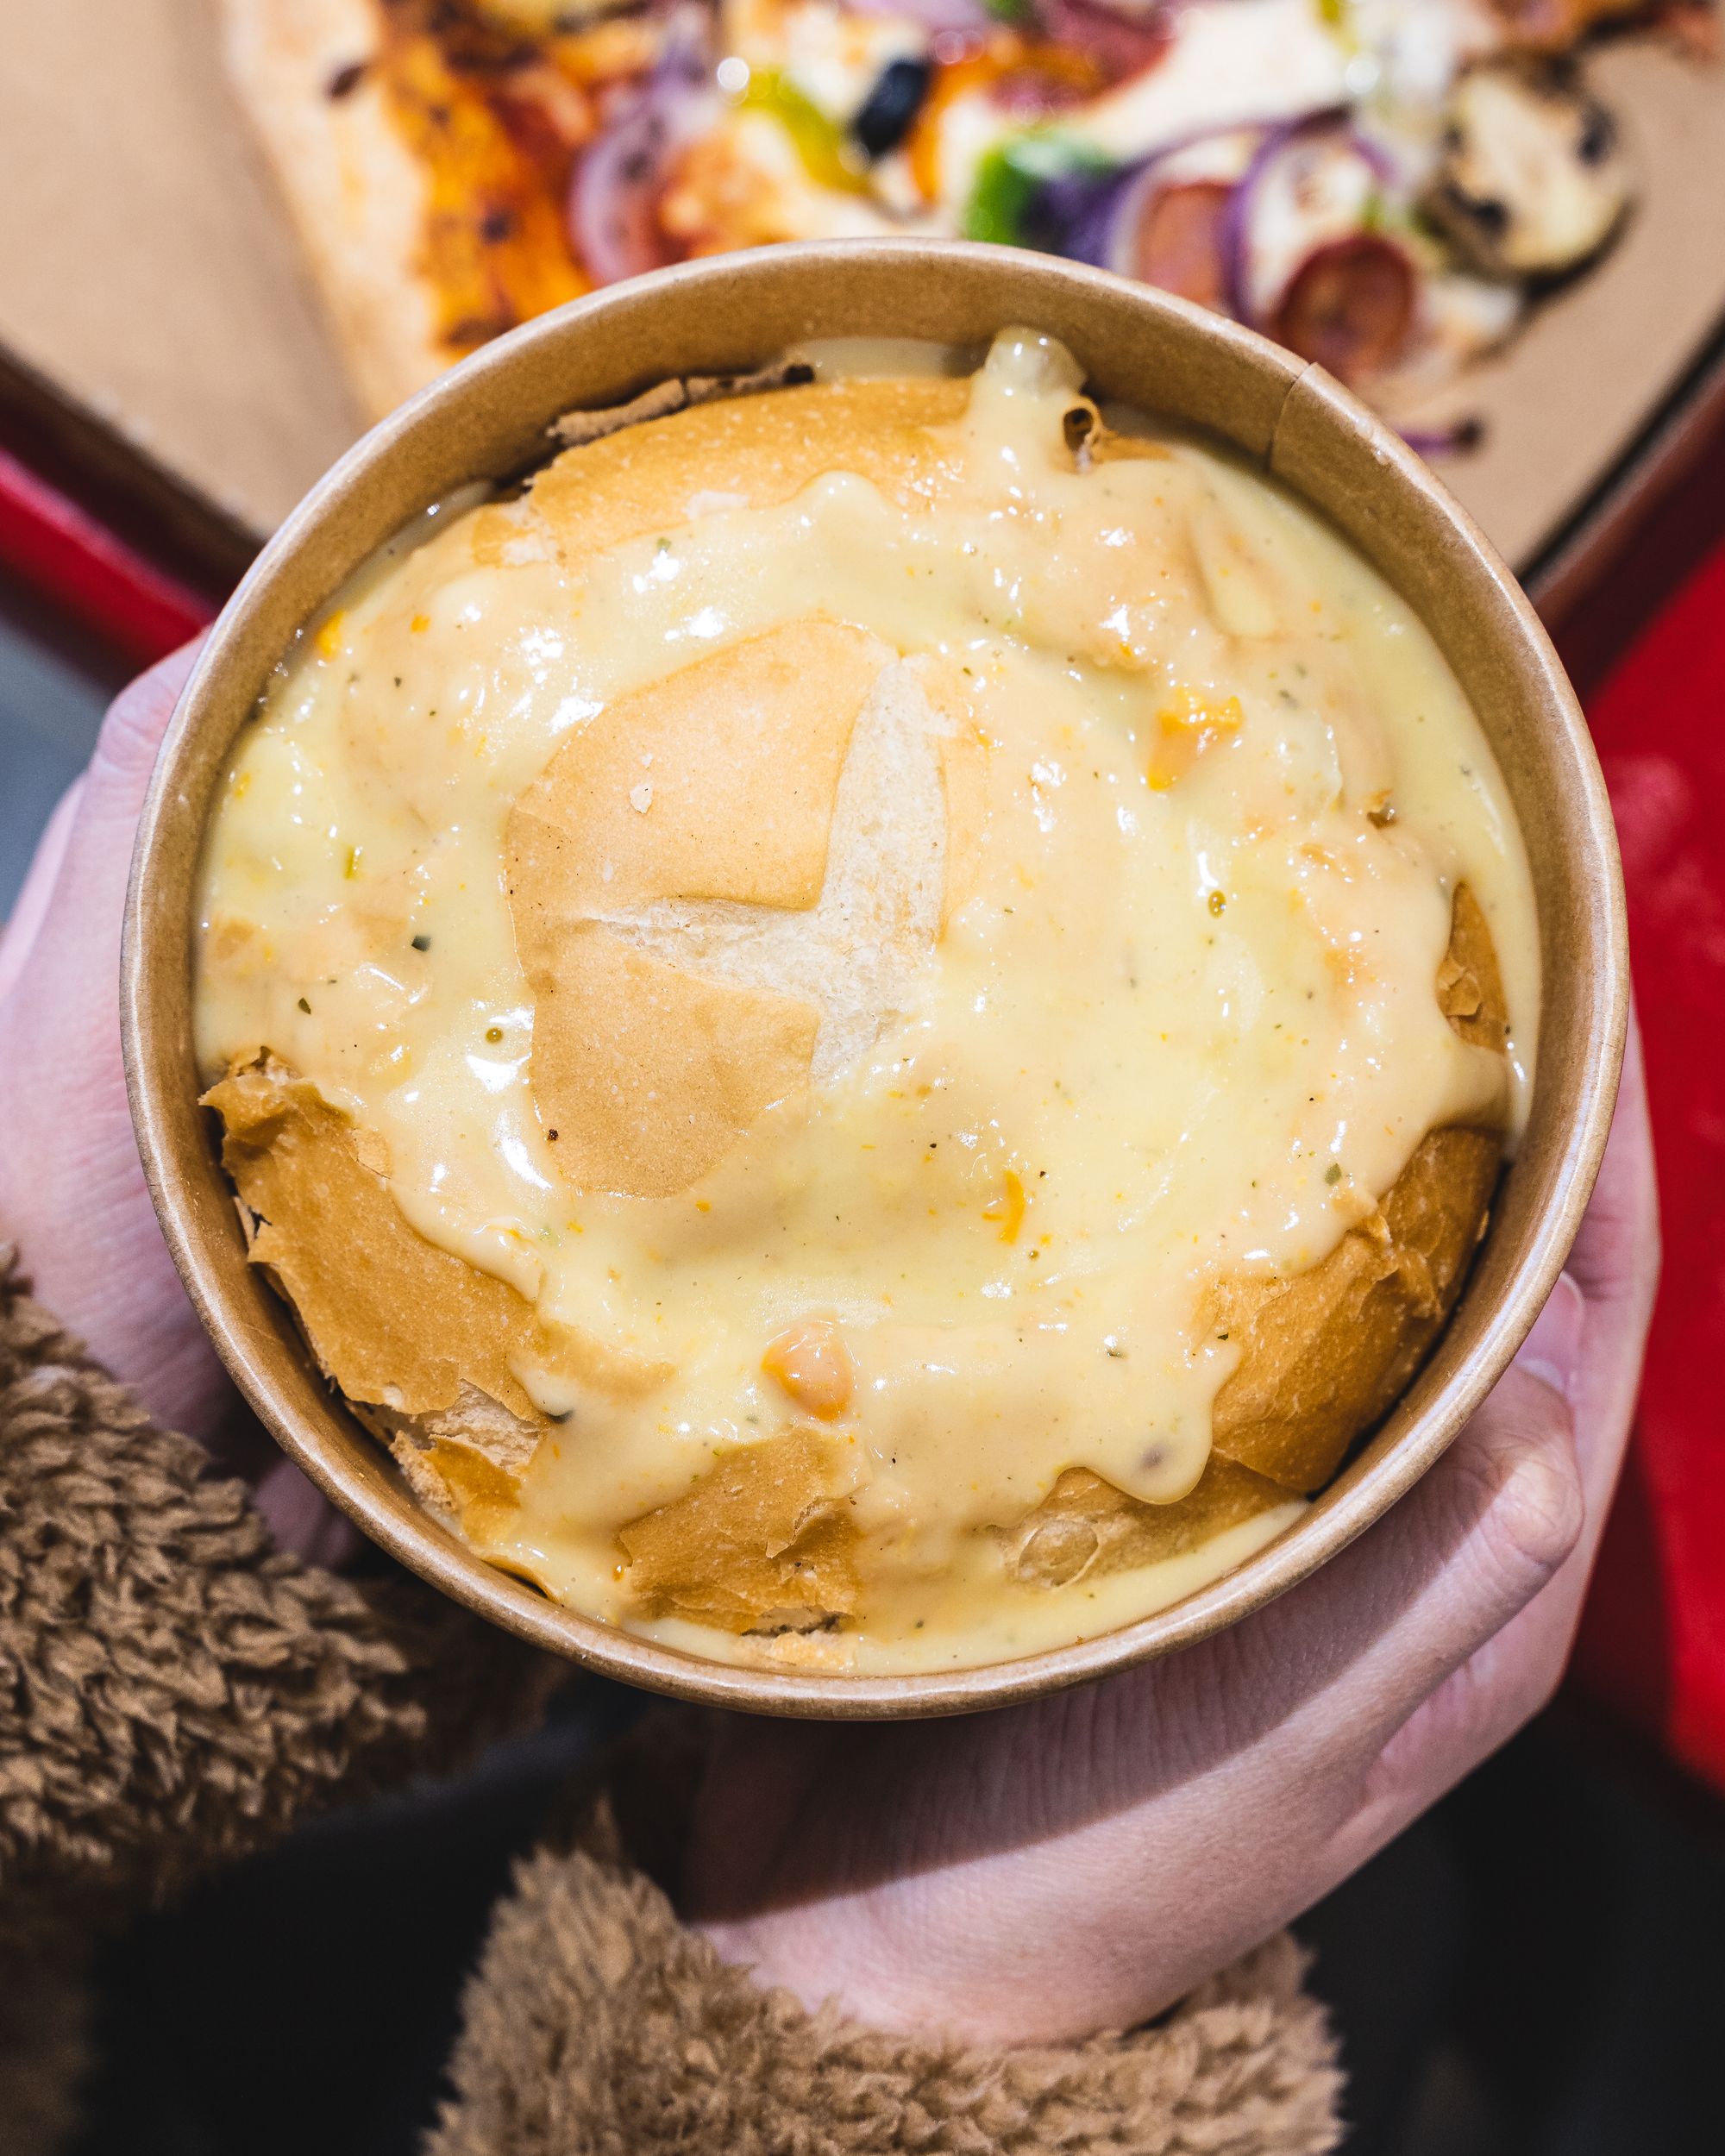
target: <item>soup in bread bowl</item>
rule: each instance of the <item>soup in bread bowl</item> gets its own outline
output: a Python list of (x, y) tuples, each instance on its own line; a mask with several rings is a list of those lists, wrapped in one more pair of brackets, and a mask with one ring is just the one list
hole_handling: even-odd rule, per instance
[[(380, 423), (307, 497), (264, 550), (196, 657), (140, 820), (123, 943), (121, 1018), (138, 1148), (170, 1251), (240, 1391), (291, 1457), (385, 1551), (480, 1615), (603, 1673), (713, 1704), (821, 1717), (925, 1715), (1026, 1699), (1211, 1635), (1309, 1576), (1412, 1488), (1496, 1381), (1561, 1270), (1605, 1145), (1628, 1003), (1621, 880), (1598, 766), (1550, 644), (1505, 567), (1419, 460), (1320, 370), (1218, 318), (1092, 270), (994, 248), (925, 241), (781, 248), (681, 267), (593, 296), (491, 345)], [(1280, 968), (1301, 947), (1278, 827), (1330, 929), (1363, 934), (1309, 978)], [(1270, 683), (1267, 614), (1313, 576), (1299, 677)], [(1345, 919), (1350, 862), (1402, 879), (1385, 940)], [(1355, 1050), (1377, 1018), (1424, 1037), (1405, 1087)], [(1324, 1075), (1295, 1092), (1276, 1055), (1334, 1039), (1347, 1129)], [(1275, 1138), (1278, 1213), (1232, 1159)], [(678, 1081), (679, 1126), (641, 1112), (655, 1065)], [(1317, 1034), (1264, 1007), (1264, 986), (1327, 1017)], [(1439, 743), (1422, 682), (1462, 728)], [(1127, 518), (1090, 512), (1151, 479)], [(1269, 690), (1290, 730), (1266, 752)]]
[(284, 653), (216, 787), (197, 881), (195, 1056), (255, 1267), (290, 1305), (317, 1364), (437, 1520), (478, 1556), (587, 1617), (703, 1658), (847, 1677), (958, 1670), (1071, 1646), (1189, 1597), (1290, 1529), (1414, 1377), (1461, 1292), (1534, 1097), (1541, 1002), (1540, 925), (1515, 806), (1471, 702), (1416, 611), (1322, 518), (1220, 444), (1088, 394), (1086, 366), (1052, 335), (1008, 327), (980, 354), (927, 342), (813, 342), (745, 383), (671, 383), (617, 410), (562, 421), (561, 448), (524, 482), (446, 498), (364, 562)]

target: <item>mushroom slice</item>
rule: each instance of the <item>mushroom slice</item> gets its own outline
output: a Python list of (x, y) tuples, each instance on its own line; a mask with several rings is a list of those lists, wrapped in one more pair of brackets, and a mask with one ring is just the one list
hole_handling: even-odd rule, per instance
[(1629, 172), (1610, 116), (1565, 69), (1507, 60), (1476, 68), (1461, 78), (1452, 100), (1443, 157), (1425, 205), (1477, 267), (1496, 277), (1552, 276), (1571, 270), (1597, 252), (1612, 235), (1630, 199)]

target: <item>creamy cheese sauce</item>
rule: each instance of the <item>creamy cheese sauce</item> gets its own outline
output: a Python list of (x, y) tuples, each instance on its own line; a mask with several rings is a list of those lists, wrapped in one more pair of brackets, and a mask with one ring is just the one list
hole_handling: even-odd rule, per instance
[[(207, 1079), (267, 1045), (383, 1142), (394, 1198), (418, 1232), (617, 1350), (665, 1366), (645, 1397), (619, 1399), (522, 1365), (516, 1375), (555, 1425), (485, 1551), (586, 1611), (718, 1652), (888, 1670), (977, 1662), (1105, 1629), (1176, 1598), (1282, 1530), (1298, 1505), (1276, 1507), (1187, 1557), (1057, 1590), (1009, 1583), (985, 1528), (1017, 1519), (1075, 1464), (1152, 1501), (1190, 1491), (1208, 1457), (1210, 1404), (1238, 1353), (1201, 1315), (1218, 1278), (1295, 1273), (1320, 1260), (1389, 1188), (1428, 1128), (1502, 1112), (1513, 1137), (1525, 1111), (1540, 1004), (1532, 887), (1501, 774), (1454, 679), (1413, 612), (1320, 520), (1221, 453), (1145, 427), (1157, 453), (1075, 470), (1061, 430), (1079, 374), (1058, 346), (1019, 332), (999, 339), (950, 436), (960, 483), (906, 510), (843, 471), (768, 509), (691, 489), (687, 521), (568, 567), (521, 517), (519, 545), (479, 544), (482, 511), (451, 502), (384, 552), (289, 656), (235, 749), (204, 867), (197, 1049)], [(817, 614), (858, 625), (945, 684), (982, 745), (982, 810), (957, 903), (883, 1036), (765, 1112), (724, 1159), (672, 1197), (624, 1197), (567, 1184), (530, 1087), (535, 1016), (505, 888), (505, 832), (512, 805), (564, 743), (624, 694), (750, 635)], [(687, 1491), (718, 1456), (783, 1429), (788, 1404), (762, 1350), (811, 1312), (837, 1320), (855, 1371), (854, 1395), (831, 1428), (870, 1559), (864, 1612), (814, 1641), (743, 1639), (633, 1612), (616, 1530)], [(1480, 899), (1502, 965), (1512, 1030), (1509, 1069), (1451, 1030), (1433, 993), (1458, 881)], [(651, 817), (653, 773), (630, 798)]]

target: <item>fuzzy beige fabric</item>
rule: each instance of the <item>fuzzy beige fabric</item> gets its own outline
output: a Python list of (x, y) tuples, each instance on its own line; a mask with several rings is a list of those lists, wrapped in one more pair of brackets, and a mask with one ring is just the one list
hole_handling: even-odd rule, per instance
[(338, 1579), (277, 1551), (241, 1484), (211, 1478), (198, 1445), (157, 1427), (23, 1290), (11, 1253), (0, 1251), (0, 1913), (16, 1908), (37, 1887), (157, 1900), (193, 1873), (267, 1843), (305, 1810), (440, 1764), (526, 1718), (543, 1699), (554, 1666), (402, 1574), (365, 1583)]
[(196, 1874), (277, 1838), (301, 1813), (449, 1762), (536, 1713), (563, 1669), (481, 1624), (404, 1574), (359, 1585), (278, 1554), (241, 1484), (212, 1477), (198, 1445), (156, 1427), (25, 1291), (12, 1251), (0, 1246), (0, 2145), (9, 2156), (47, 2156), (68, 2131), (85, 2054), (82, 1967), (90, 1940), (135, 1906), (160, 1901)]
[[(404, 1576), (361, 1586), (278, 1554), (240, 1485), (210, 1477), (199, 1447), (154, 1425), (24, 1291), (10, 1253), (0, 1249), (0, 2143), (8, 2156), (52, 2156), (70, 2127), (85, 2052), (80, 1969), (85, 1943), (103, 1923), (278, 1835), (302, 1812), (451, 1758), (533, 1712), (558, 1670)], [(991, 2053), (874, 2034), (763, 1990), (678, 1921), (662, 1891), (624, 1853), (607, 1787), (586, 1807), (572, 1845), (522, 1865), (469, 1990), (448, 2104), (427, 2156), (837, 2156), (837, 2151), (1030, 2156), (1312, 2156), (1337, 2146), (1339, 2075), (1321, 2009), (1302, 1991), (1298, 1951), (1283, 1938), (1226, 1972), (1153, 2028), (1074, 2046)], [(685, 1774), (656, 1753), (627, 1808), (632, 1849), (676, 1838)]]
[(432, 2156), (833, 2156), (902, 2151), (935, 2156), (1314, 2156), (1339, 2146), (1340, 2076), (1322, 2009), (1302, 1990), (1300, 1950), (1284, 1934), (1206, 1985), (1156, 2026), (1076, 2045), (991, 2052), (877, 2034), (760, 1988), (678, 1921), (661, 1889), (625, 1858), (608, 1796), (600, 1795), (571, 1852), (543, 1851), (519, 1866), (468, 1991), (463, 2031), (450, 2069), (455, 2090), (426, 2153)]

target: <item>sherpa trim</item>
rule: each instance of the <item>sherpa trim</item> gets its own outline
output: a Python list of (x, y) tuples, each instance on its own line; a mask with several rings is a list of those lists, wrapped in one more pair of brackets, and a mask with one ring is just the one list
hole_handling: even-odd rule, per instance
[(42, 1893), (110, 1906), (163, 1897), (191, 1875), (267, 1843), (310, 1808), (363, 1793), (455, 1757), (534, 1712), (556, 1669), (404, 1574), (364, 1583), (339, 1579), (277, 1551), (241, 1483), (212, 1478), (200, 1446), (157, 1426), (25, 1291), (12, 1250), (0, 1247), (0, 1922)]
[(436, 2156), (859, 2156), (860, 2152), (917, 2151), (920, 2156), (1303, 2156), (1337, 2147), (1341, 2075), (1322, 2008), (1302, 1990), (1302, 1954), (1289, 1936), (1280, 1936), (1199, 1990), (1156, 2026), (1068, 2046), (991, 2051), (881, 2034), (846, 2022), (829, 2009), (812, 2017), (785, 1991), (767, 1992), (678, 1921), (661, 1889), (624, 1859), (608, 1796), (601, 1795), (569, 1854), (543, 1851), (520, 1865), (469, 1989), (451, 2074), (455, 2093), (426, 2150)]

